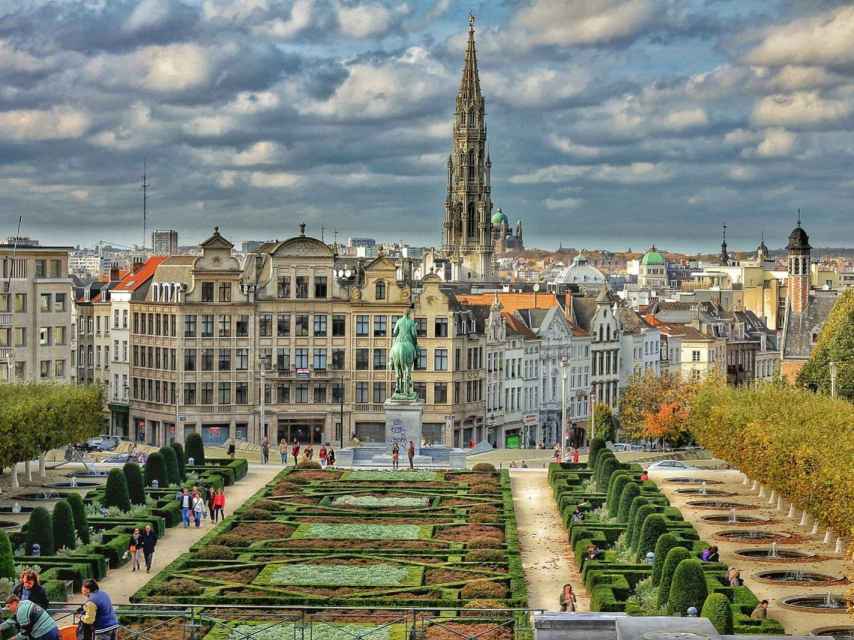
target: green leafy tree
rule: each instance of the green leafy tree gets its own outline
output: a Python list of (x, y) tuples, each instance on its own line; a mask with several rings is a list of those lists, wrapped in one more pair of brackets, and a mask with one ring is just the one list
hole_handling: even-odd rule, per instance
[(54, 543), (57, 550), (62, 549), (74, 549), (76, 546), (76, 530), (74, 524), (74, 518), (72, 509), (67, 500), (62, 499), (58, 501), (54, 506), (52, 517)]
[(640, 495), (640, 486), (635, 482), (629, 482), (624, 487), (620, 496), (617, 517), (618, 521), (623, 522), (628, 522), (629, 514), (634, 498)]
[(182, 481), (186, 478), (186, 459), (183, 446), (178, 442), (172, 442), (171, 445), (175, 452), (178, 464), (180, 477)]
[(131, 503), (137, 505), (145, 505), (145, 500), (144, 485), (142, 471), (138, 464), (134, 462), (128, 462), (123, 465), (123, 473), (125, 477), (128, 490), (129, 498)]
[(601, 438), (607, 442), (614, 442), (616, 437), (618, 422), (610, 406), (603, 403), (598, 403), (595, 407), (595, 435)]
[(159, 487), (165, 488), (169, 483), (168, 473), (163, 455), (159, 451), (155, 451), (148, 456), (145, 465), (145, 484), (150, 487), (156, 479)]
[(658, 599), (657, 603), (659, 607), (663, 607), (668, 604), (673, 576), (679, 564), (684, 560), (691, 558), (691, 553), (685, 548), (680, 546), (673, 548), (667, 553), (662, 570), (659, 584)]
[(124, 474), (121, 469), (115, 468), (110, 470), (106, 483), (103, 501), (104, 507), (115, 507), (124, 512), (130, 511), (130, 502), (127, 482)]
[(193, 432), (186, 437), (186, 458), (188, 462), (192, 458), (195, 465), (205, 465), (205, 459), (204, 446), (200, 433)]
[(637, 557), (639, 561), (643, 561), (649, 551), (655, 553), (655, 551), (658, 541), (667, 531), (667, 522), (665, 518), (662, 514), (652, 513), (644, 519), (641, 528), (637, 545)]
[(17, 579), (13, 550), (8, 536), (4, 530), (0, 529), (0, 578), (5, 578), (11, 580)]
[(163, 457), (166, 467), (169, 484), (180, 485), (181, 480), (179, 467), (175, 450), (170, 446), (165, 446), (160, 449), (160, 452)]
[(49, 512), (43, 507), (37, 507), (31, 513), (27, 524), (26, 539), (26, 548), (28, 553), (32, 553), (34, 544), (38, 544), (40, 548), (40, 554), (45, 556), (54, 555), (55, 549), (52, 518)]
[(588, 467), (592, 469), (595, 467), (597, 457), (602, 450), (606, 450), (606, 441), (600, 437), (591, 439), (588, 460)]
[(90, 532), (84, 503), (79, 493), (68, 493), (65, 498), (71, 508), (74, 521), (74, 526), (77, 536), (83, 544), (89, 544), (90, 540)]
[(808, 389), (813, 389), (829, 395), (831, 391), (831, 362), (837, 362), (837, 383), (836, 388), (838, 397), (854, 402), (854, 290), (850, 289), (843, 292), (837, 299), (823, 326), (809, 359), (799, 373), (797, 380), (798, 385)]
[(694, 607), (699, 611), (702, 607), (708, 595), (708, 589), (701, 561), (694, 558), (690, 558), (681, 561), (674, 572), (668, 598), (668, 610), (674, 615), (684, 615), (690, 607)]
[(620, 431), (628, 439), (635, 440), (648, 439), (665, 441), (677, 447), (691, 442), (691, 435), (684, 422), (697, 389), (697, 383), (685, 381), (666, 372), (656, 374), (650, 370), (642, 375), (633, 376), (620, 401)]
[(708, 619), (712, 623), (719, 634), (724, 635), (731, 635), (735, 632), (733, 628), (734, 624), (732, 609), (728, 599), (723, 593), (711, 593), (707, 597), (701, 610), (700, 616)]
[(685, 548), (684, 544), (680, 542), (678, 538), (672, 533), (665, 533), (659, 537), (654, 548), (655, 558), (652, 573), (652, 582), (653, 586), (658, 586), (661, 581), (663, 569), (667, 555), (671, 549), (678, 547)]

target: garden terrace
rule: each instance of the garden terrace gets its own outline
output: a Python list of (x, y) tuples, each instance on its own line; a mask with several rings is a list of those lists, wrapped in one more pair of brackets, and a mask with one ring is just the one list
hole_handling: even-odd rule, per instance
[[(696, 530), (668, 500), (651, 480), (640, 481), (641, 469), (638, 465), (619, 463), (613, 454), (600, 448), (591, 455), (590, 465), (550, 464), (549, 479), (590, 599), (591, 611), (625, 612), (631, 615), (665, 615), (669, 606), (676, 615), (684, 614), (670, 596), (670, 578), (677, 582), (676, 570), (668, 574), (664, 559), (674, 547), (682, 547), (673, 559), (684, 558), (678, 565), (680, 572), (685, 561), (695, 559), (698, 600), (696, 607), (701, 608), (707, 594), (718, 593), (725, 596), (732, 614), (735, 633), (783, 633), (783, 627), (774, 619), (752, 620), (750, 614), (759, 601), (747, 587), (730, 587), (726, 578), (727, 566), (717, 562), (698, 562), (701, 551), (710, 545), (701, 539)], [(585, 552), (592, 543), (602, 551), (598, 559), (588, 559)], [(582, 521), (572, 521), (576, 507), (584, 513)], [(649, 552), (656, 552), (655, 564), (647, 564), (646, 557)]]
[(187, 605), (234, 605), (374, 607), (444, 607), (464, 609), (483, 605), (501, 609), (526, 607), (527, 597), (520, 559), (508, 473), (420, 471), (358, 471), (286, 469), (232, 516), (221, 523), (132, 597), (133, 602), (153, 603), (174, 601), (176, 596)]

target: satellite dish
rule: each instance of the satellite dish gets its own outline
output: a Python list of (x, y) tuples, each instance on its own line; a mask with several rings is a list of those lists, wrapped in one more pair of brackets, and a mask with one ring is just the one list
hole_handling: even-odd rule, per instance
[(533, 291), (535, 292), (539, 292), (540, 288), (540, 287), (539, 283), (535, 283), (533, 286)]

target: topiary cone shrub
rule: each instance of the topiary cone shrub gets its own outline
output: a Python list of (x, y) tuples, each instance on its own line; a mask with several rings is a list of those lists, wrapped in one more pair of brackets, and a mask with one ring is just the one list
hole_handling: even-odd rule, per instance
[(621, 471), (612, 475), (610, 480), (606, 502), (609, 517), (616, 518), (619, 507), (619, 500), (622, 490), (627, 483), (631, 481), (631, 475), (627, 472)]
[(192, 458), (195, 465), (205, 465), (205, 460), (204, 445), (200, 434), (195, 432), (188, 435), (185, 442), (186, 448), (185, 452), (187, 462)]
[(175, 451), (171, 446), (165, 446), (160, 449), (160, 452), (163, 457), (166, 467), (168, 482), (170, 484), (178, 485), (181, 481), (177, 458)]
[(28, 554), (32, 554), (34, 543), (40, 546), (40, 555), (54, 555), (55, 549), (53, 534), (53, 527), (51, 515), (44, 507), (37, 507), (31, 513), (27, 524), (26, 539), (26, 549)]
[(680, 546), (671, 549), (666, 555), (659, 584), (658, 599), (657, 603), (659, 607), (664, 607), (668, 602), (673, 575), (679, 563), (683, 560), (691, 558), (691, 553), (685, 548)]
[(619, 504), (617, 516), (618, 521), (627, 523), (632, 503), (635, 497), (640, 496), (640, 488), (638, 484), (634, 482), (629, 482), (624, 486), (619, 499)]
[(635, 504), (640, 503), (634, 513), (628, 531), (628, 544), (630, 549), (637, 551), (640, 538), (641, 531), (643, 524), (647, 517), (655, 512), (655, 506), (641, 501), (645, 501), (645, 498), (635, 498)]
[(54, 545), (57, 550), (64, 549), (74, 549), (76, 546), (76, 532), (74, 524), (74, 517), (71, 507), (67, 501), (63, 499), (58, 501), (54, 506), (52, 517), (53, 523), (53, 529)]
[(483, 462), (479, 462), (473, 466), (472, 471), (477, 472), (487, 472), (494, 473), (496, 470), (493, 464)]
[(71, 508), (74, 521), (74, 526), (76, 533), (82, 544), (89, 544), (90, 540), (90, 535), (88, 521), (83, 500), (79, 493), (68, 493), (65, 498)]
[(17, 577), (12, 546), (7, 534), (4, 530), (0, 529), (0, 578), (6, 578), (14, 581)]
[(127, 485), (129, 498), (132, 504), (137, 505), (145, 505), (145, 498), (143, 476), (140, 466), (134, 462), (128, 462), (123, 465), (123, 473), (125, 477)]
[(643, 520), (637, 545), (637, 558), (639, 562), (643, 562), (647, 554), (655, 551), (659, 538), (667, 532), (667, 522), (664, 516), (658, 513), (652, 513)]
[(158, 451), (150, 454), (146, 460), (144, 477), (146, 486), (151, 486), (155, 480), (161, 488), (167, 487), (169, 482), (168, 474), (165, 461), (163, 455)]
[(601, 493), (607, 491), (608, 485), (611, 477), (616, 472), (620, 465), (619, 461), (613, 455), (605, 459), (600, 465), (597, 487)]
[(183, 446), (178, 442), (173, 442), (171, 445), (175, 452), (178, 465), (180, 478), (183, 480), (186, 478), (186, 459)]
[(689, 558), (681, 561), (676, 568), (671, 582), (668, 599), (668, 609), (671, 614), (684, 616), (690, 607), (696, 607), (699, 612), (709, 594), (701, 561), (695, 558)]
[(685, 547), (673, 533), (665, 533), (659, 537), (654, 548), (655, 558), (652, 573), (652, 582), (653, 586), (658, 586), (661, 580), (662, 572), (668, 552), (672, 549), (678, 547)]
[(706, 599), (701, 610), (700, 616), (708, 619), (712, 623), (719, 634), (724, 635), (732, 635), (734, 632), (733, 626), (734, 626), (732, 609), (728, 599), (723, 593), (710, 593)]
[(590, 443), (588, 462), (588, 468), (593, 469), (595, 465), (597, 457), (600, 451), (606, 448), (606, 441), (602, 438), (598, 437), (593, 439)]
[(617, 460), (613, 453), (609, 449), (604, 449), (597, 454), (596, 461), (594, 465), (592, 478), (597, 482), (597, 486), (601, 485), (602, 468), (605, 462), (612, 459)]
[(115, 468), (110, 470), (107, 480), (103, 501), (104, 507), (115, 507), (124, 512), (130, 511), (130, 502), (127, 483), (124, 473), (119, 469)]

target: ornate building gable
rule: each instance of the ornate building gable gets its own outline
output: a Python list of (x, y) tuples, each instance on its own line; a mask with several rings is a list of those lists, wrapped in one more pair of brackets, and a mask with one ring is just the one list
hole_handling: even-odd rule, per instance
[(384, 303), (408, 303), (410, 299), (410, 290), (406, 287), (401, 287), (397, 280), (397, 266), (394, 261), (381, 254), (364, 267), (364, 284), (362, 288), (361, 300), (369, 302)]
[(196, 259), (193, 268), (194, 273), (207, 272), (241, 272), (241, 266), (240, 261), (232, 255), (233, 244), (221, 235), (217, 225), (212, 236), (201, 244), (202, 255)]

